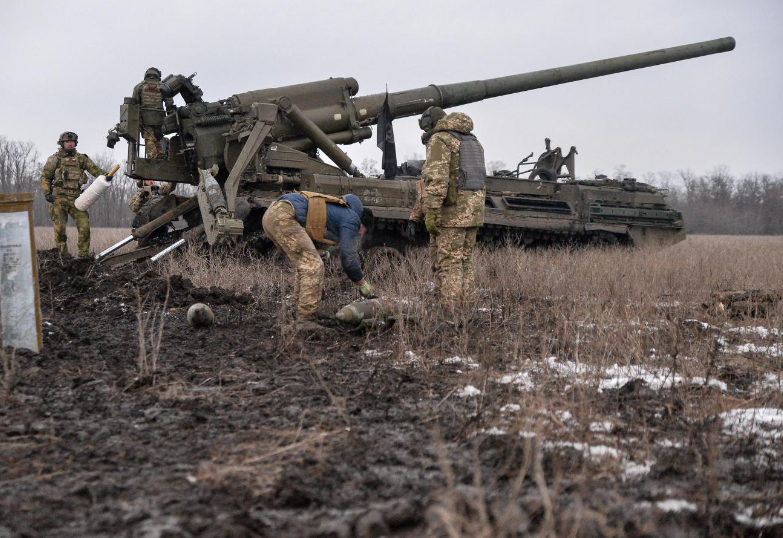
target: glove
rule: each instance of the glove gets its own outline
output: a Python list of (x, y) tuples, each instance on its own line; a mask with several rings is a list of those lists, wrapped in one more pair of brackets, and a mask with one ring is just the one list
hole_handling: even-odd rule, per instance
[(361, 295), (366, 299), (372, 299), (377, 297), (373, 292), (373, 288), (369, 283), (365, 281), (365, 283), (359, 289)]
[(436, 223), (437, 215), (438, 214), (434, 211), (431, 210), (426, 212), (425, 221), (426, 229), (431, 235), (436, 236), (440, 234), (440, 231)]
[(141, 194), (141, 199), (144, 200), (145, 200), (151, 196), (151, 195), (150, 191), (146, 190), (143, 190)]
[(45, 199), (48, 203), (53, 204), (55, 201), (52, 193), (50, 192), (44, 194)]
[(416, 222), (409, 220), (406, 227), (405, 234), (408, 238), (412, 239), (415, 237), (416, 233)]

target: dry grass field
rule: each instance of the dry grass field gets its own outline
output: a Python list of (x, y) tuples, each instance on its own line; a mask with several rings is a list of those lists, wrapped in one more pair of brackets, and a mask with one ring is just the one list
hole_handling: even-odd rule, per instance
[[(379, 294), (399, 300), (407, 320), (355, 333), (327, 323), (323, 334), (303, 337), (292, 330), (291, 276), (280, 257), (241, 257), (234, 254), (185, 251), (150, 268), (144, 263), (121, 269), (122, 276), (143, 299), (143, 281), (167, 278), (173, 295), (185, 276), (199, 292), (186, 297), (221, 297), (218, 286), (243, 299), (243, 305), (216, 302), (217, 327), (197, 334), (183, 325), (185, 298), (159, 326), (164, 341), (155, 352), (161, 365), (154, 382), (140, 389), (122, 390), (138, 372), (139, 343), (124, 354), (125, 375), (110, 382), (105, 397), (137, 410), (192, 408), (210, 417), (188, 447), (160, 449), (152, 468), (179, 465), (184, 471), (156, 471), (167, 480), (152, 489), (138, 486), (150, 500), (164, 502), (163, 486), (179, 475), (177, 490), (196, 504), (207, 494), (214, 518), (235, 514), (227, 506), (243, 506), (247, 536), (609, 536), (773, 536), (783, 533), (783, 338), (783, 301), (758, 299), (738, 306), (716, 303), (711, 294), (727, 290), (783, 291), (783, 238), (701, 236), (664, 250), (479, 250), (476, 259), (478, 307), (457, 320), (444, 317), (433, 298), (426, 251), (414, 251), (404, 259), (369, 259), (366, 275)], [(128, 515), (138, 496), (128, 493), (111, 503), (112, 523), (103, 528), (89, 515), (73, 528), (132, 532), (190, 529), (184, 509), (150, 510), (138, 521)], [(139, 307), (125, 298), (103, 322), (106, 331), (119, 322), (131, 327), (147, 312), (162, 308), (166, 294), (159, 291)], [(323, 314), (331, 314), (356, 296), (337, 263), (328, 269)], [(105, 367), (76, 363), (62, 368), (82, 377), (106, 379)], [(96, 252), (125, 236), (126, 231), (93, 230)], [(24, 472), (12, 483), (0, 479), (0, 497), (21, 494)], [(10, 446), (21, 441), (0, 435), (0, 454), (22, 457)], [(24, 400), (24, 380), (6, 391), (6, 402)], [(37, 230), (39, 248), (47, 248), (47, 231)], [(48, 321), (57, 325), (57, 307), (51, 304)], [(45, 472), (71, 472), (54, 463)], [(106, 438), (89, 441), (98, 453)], [(0, 512), (20, 507), (6, 500)]]
[[(91, 250), (95, 253), (100, 252), (130, 235), (130, 230), (122, 228), (91, 228)], [(55, 247), (53, 228), (49, 227), (36, 227), (35, 232), (36, 249), (41, 250), (48, 250)], [(69, 252), (73, 254), (77, 252), (77, 229), (70, 224), (66, 230), (68, 241)]]

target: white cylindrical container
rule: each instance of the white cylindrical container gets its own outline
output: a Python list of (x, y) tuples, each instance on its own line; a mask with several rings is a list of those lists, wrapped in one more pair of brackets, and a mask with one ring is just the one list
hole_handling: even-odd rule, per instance
[(81, 211), (85, 211), (95, 203), (111, 185), (111, 182), (102, 175), (97, 177), (89, 187), (75, 200), (74, 204), (77, 209)]

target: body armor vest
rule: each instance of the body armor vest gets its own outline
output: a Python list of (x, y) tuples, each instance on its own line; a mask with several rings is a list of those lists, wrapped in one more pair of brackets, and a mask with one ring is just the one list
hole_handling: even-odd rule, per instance
[(310, 238), (314, 241), (325, 244), (333, 245), (337, 242), (326, 239), (324, 235), (326, 231), (327, 215), (326, 203), (334, 203), (348, 208), (347, 202), (342, 198), (325, 194), (306, 191), (298, 191), (298, 193), (304, 196), (308, 201), (308, 207), (305, 230)]
[(63, 152), (58, 153), (58, 163), (54, 175), (52, 193), (56, 196), (59, 194), (73, 195), (78, 196), (80, 193), (80, 186), (87, 181), (80, 164), (78, 151), (70, 154)]
[(485, 189), (486, 175), (486, 169), (483, 148), (474, 135), (461, 133), (452, 131), (447, 132), (459, 140), (460, 140), (460, 147), (459, 152), (460, 156), (459, 171), (459, 176), (456, 182), (456, 188), (460, 190), (477, 191)]
[(141, 104), (140, 108), (142, 124), (149, 126), (158, 126), (163, 124), (165, 117), (162, 95), (160, 91), (161, 82), (155, 81), (150, 81), (146, 80), (142, 83), (141, 92)]

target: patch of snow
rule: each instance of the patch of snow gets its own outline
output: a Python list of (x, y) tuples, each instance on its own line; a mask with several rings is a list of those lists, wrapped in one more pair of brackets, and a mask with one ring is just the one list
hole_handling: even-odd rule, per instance
[(675, 441), (668, 439), (663, 439), (656, 442), (657, 445), (666, 448), (681, 448), (685, 446), (684, 442), (679, 441)]
[(420, 359), (419, 356), (412, 351), (411, 350), (407, 350), (404, 354), (405, 358), (407, 359), (410, 364), (416, 365), (418, 364)]
[(508, 374), (496, 379), (496, 382), (502, 384), (512, 384), (523, 390), (533, 390), (536, 386), (529, 374), (525, 372), (520, 372), (515, 374)]
[(552, 414), (556, 417), (562, 422), (568, 422), (573, 420), (573, 416), (571, 412), (567, 411), (556, 411)]
[(476, 311), (483, 313), (485, 313), (498, 312), (498, 313), (502, 312), (502, 308), (496, 307), (497, 308), (482, 307), (478, 307), (477, 306)]
[(364, 351), (364, 355), (369, 358), (379, 358), (387, 356), (391, 354), (391, 351), (388, 350), (384, 351), (369, 349), (371, 350), (366, 350)]
[(481, 391), (477, 388), (471, 385), (468, 385), (456, 392), (457, 397), (471, 397), (476, 396), (481, 394)]
[(444, 364), (453, 365), (463, 365), (470, 369), (477, 369), (481, 366), (471, 358), (465, 358), (458, 356), (454, 356), (444, 359), (443, 362)]
[(508, 404), (504, 405), (500, 408), (500, 412), (502, 413), (517, 412), (521, 410), (521, 406), (519, 404), (515, 404), (511, 403), (513, 404)]
[(696, 504), (680, 499), (668, 499), (666, 500), (655, 502), (655, 506), (659, 509), (666, 512), (678, 512), (687, 510), (693, 512), (697, 511), (698, 508)]
[(666, 302), (659, 302), (654, 305), (657, 308), (674, 308), (679, 307), (681, 303), (680, 302), (675, 300), (676, 301)]
[(773, 358), (783, 357), (783, 344), (775, 344), (768, 346), (758, 346), (752, 343), (746, 343), (729, 349), (725, 352), (742, 354), (743, 353), (753, 353), (767, 355)]
[(683, 323), (687, 326), (696, 326), (704, 330), (712, 330), (721, 331), (718, 327), (712, 325), (695, 319), (686, 319)]
[(726, 383), (716, 379), (712, 378), (707, 383), (705, 378), (701, 377), (694, 377), (690, 379), (690, 383), (695, 385), (704, 386), (706, 381), (707, 386), (716, 388), (724, 392), (728, 390), (728, 387)]
[(600, 458), (605, 457), (620, 458), (620, 452), (616, 449), (607, 446), (601, 445), (596, 446), (589, 446), (589, 453), (591, 457), (598, 457)]
[(783, 390), (783, 375), (768, 372), (764, 374), (762, 378), (756, 385), (757, 390)]
[(755, 436), (767, 440), (776, 440), (783, 439), (783, 410), (775, 408), (741, 408), (719, 414), (719, 418), (723, 421), (724, 433), (730, 436)]
[(570, 448), (582, 452), (585, 457), (589, 457), (593, 459), (601, 459), (608, 457), (616, 459), (620, 459), (621, 453), (616, 449), (602, 445), (592, 446), (586, 443), (572, 442), (546, 442), (544, 445), (545, 448), (553, 449), (560, 448)]
[(531, 439), (536, 437), (538, 435), (534, 432), (526, 431), (522, 430), (518, 432), (518, 436), (522, 438)]
[[(411, 368), (417, 368), (420, 363), (420, 358), (417, 354), (410, 350), (408, 350), (403, 353), (404, 360), (400, 361), (394, 361), (393, 366), (398, 369)], [(385, 352), (381, 352), (374, 350), (367, 350), (370, 351), (375, 351), (381, 355), (369, 354), (366, 350), (365, 352), (368, 356), (376, 358), (382, 356)], [(390, 350), (388, 353), (391, 354)]]
[(552, 356), (545, 359), (548, 366), (559, 374), (565, 376), (577, 376), (588, 373), (592, 370), (586, 365), (570, 361), (558, 362), (556, 357)]
[(500, 436), (505, 435), (508, 433), (506, 431), (497, 427), (493, 427), (489, 429), (482, 430), (482, 433), (489, 435), (496, 436)]
[(736, 333), (744, 336), (751, 335), (756, 335), (762, 338), (767, 338), (771, 334), (777, 337), (781, 333), (776, 329), (769, 329), (765, 327), (760, 326), (754, 327), (749, 326), (747, 327), (737, 327), (729, 329), (728, 328), (728, 332)]
[(625, 457), (621, 463), (621, 472), (624, 479), (631, 479), (640, 477), (648, 474), (655, 463), (653, 460), (647, 460), (641, 463), (638, 463), (626, 458)]
[(598, 390), (602, 392), (607, 389), (616, 389), (635, 379), (641, 379), (647, 383), (652, 390), (659, 390), (665, 388), (671, 388), (672, 386), (683, 382), (683, 378), (666, 370), (649, 370), (639, 365), (621, 366), (616, 364), (606, 370), (605, 374), (610, 377), (601, 381)]
[(740, 523), (757, 528), (761, 528), (770, 526), (783, 524), (783, 508), (779, 509), (775, 515), (774, 511), (771, 515), (767, 515), (758, 517), (754, 516), (754, 511), (752, 507), (746, 507), (734, 515), (735, 519)]
[(603, 432), (608, 433), (612, 431), (615, 425), (611, 422), (594, 422), (590, 424), (589, 428), (591, 432)]
[(659, 327), (652, 325), (647, 322), (642, 323), (635, 321), (630, 321), (628, 326), (635, 327), (640, 327), (640, 329), (633, 330), (633, 334), (642, 334), (643, 331), (654, 332), (662, 330)]

